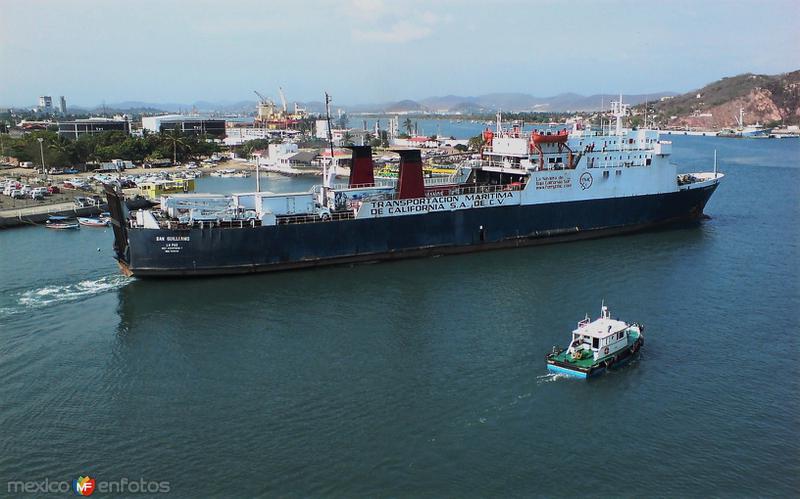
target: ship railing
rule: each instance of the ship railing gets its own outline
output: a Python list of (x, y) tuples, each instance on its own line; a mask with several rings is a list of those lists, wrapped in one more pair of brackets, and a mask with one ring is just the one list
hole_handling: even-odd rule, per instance
[[(260, 227), (263, 223), (258, 219), (242, 219), (220, 220), (197, 220), (184, 222), (184, 221), (170, 219), (158, 221), (159, 228), (163, 229), (174, 230), (198, 228), (202, 229), (221, 228), (247, 228)], [(131, 228), (138, 227), (135, 221), (131, 220)]]
[(424, 179), (424, 184), (427, 188), (427, 186), (433, 186), (449, 184), (453, 181), (454, 174), (449, 174), (451, 175), (447, 175), (428, 177)]
[(276, 218), (276, 224), (279, 225), (313, 223), (332, 221), (340, 221), (353, 219), (355, 216), (354, 211), (348, 210), (347, 211), (333, 212), (323, 217), (316, 214), (309, 214), (286, 216), (280, 216)]
[(590, 153), (603, 153), (636, 152), (653, 152), (655, 149), (655, 144), (645, 144), (640, 147), (635, 144), (629, 144), (625, 147), (610, 148), (600, 145), (599, 147), (596, 145), (595, 149), (590, 151), (585, 150), (588, 144), (579, 152)]
[(495, 167), (500, 168), (524, 170), (518, 163), (510, 163), (502, 161), (483, 160), (476, 166), (483, 167)]
[(355, 189), (359, 189), (375, 187), (393, 187), (396, 185), (397, 179), (376, 178), (374, 183), (370, 184), (371, 183), (357, 184), (351, 185), (348, 183), (341, 183), (333, 184), (332, 189), (337, 190)]
[(477, 194), (514, 191), (520, 191), (524, 189), (524, 183), (515, 182), (517, 183), (505, 184), (488, 184), (466, 185), (461, 185), (455, 189), (451, 190), (451, 194)]
[(593, 162), (589, 161), (587, 168), (594, 169), (605, 169), (622, 168), (639, 167), (650, 166), (643, 162), (639, 162), (628, 160), (615, 160), (613, 161), (599, 161)]
[[(342, 183), (333, 185), (333, 190), (342, 190), (356, 188), (385, 187), (388, 188), (392, 188), (397, 185), (398, 179), (394, 178), (389, 179), (385, 178), (376, 178), (374, 184), (357, 184), (352, 186)], [(431, 176), (423, 178), (425, 187), (432, 186), (444, 185), (453, 183), (453, 178), (457, 176), (457, 171), (456, 174)]]

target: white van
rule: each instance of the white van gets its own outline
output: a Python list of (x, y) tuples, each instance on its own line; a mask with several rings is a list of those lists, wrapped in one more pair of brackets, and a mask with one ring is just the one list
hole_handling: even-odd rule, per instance
[(12, 191), (16, 190), (16, 186), (14, 182), (8, 182), (2, 191), (3, 195), (10, 196)]

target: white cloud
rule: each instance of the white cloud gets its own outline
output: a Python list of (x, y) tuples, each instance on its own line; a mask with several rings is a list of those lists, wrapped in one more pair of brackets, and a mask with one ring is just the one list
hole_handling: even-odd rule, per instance
[(350, 0), (350, 5), (348, 12), (357, 18), (367, 20), (375, 20), (387, 14), (387, 5), (384, 0)]
[[(451, 21), (445, 15), (445, 18), (430, 11), (422, 11), (407, 5), (402, 10), (398, 4), (389, 5), (380, 0), (351, 0), (352, 10), (350, 14), (357, 24), (351, 30), (352, 38), (357, 41), (364, 41), (388, 43), (403, 43), (423, 39), (433, 34), (435, 28), (439, 23)], [(365, 21), (369, 21), (370, 29), (364, 29)]]
[(429, 36), (433, 31), (429, 25), (424, 25), (407, 21), (398, 21), (385, 30), (372, 30), (366, 31), (358, 29), (353, 29), (352, 34), (353, 38), (357, 40), (390, 43), (404, 43), (425, 38)]

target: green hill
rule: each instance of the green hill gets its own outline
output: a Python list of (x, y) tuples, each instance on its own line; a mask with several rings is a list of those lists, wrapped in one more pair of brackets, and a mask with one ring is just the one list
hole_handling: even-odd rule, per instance
[[(656, 122), (662, 125), (718, 128), (735, 126), (740, 107), (744, 110), (744, 120), (746, 124), (760, 123), (765, 124), (800, 124), (800, 70), (791, 72), (775, 75), (744, 74), (732, 77), (727, 77), (690, 92), (653, 103), (648, 106), (650, 115), (654, 110)], [(637, 106), (636, 112), (640, 113), (644, 110), (642, 106)]]

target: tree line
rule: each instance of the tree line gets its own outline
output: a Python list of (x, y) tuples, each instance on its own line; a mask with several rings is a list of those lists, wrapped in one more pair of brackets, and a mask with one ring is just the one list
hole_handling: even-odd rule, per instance
[[(3, 135), (0, 155), (14, 157), (21, 161), (29, 161), (40, 167), (43, 152), (46, 167), (59, 167), (120, 159), (141, 162), (157, 159), (168, 159), (179, 162), (207, 157), (221, 150), (220, 144), (207, 140), (209, 137), (186, 134), (174, 129), (157, 133), (144, 133), (142, 137), (129, 135), (120, 131), (112, 131), (83, 135), (76, 139), (72, 140), (61, 137), (55, 131), (45, 130), (28, 133), (16, 139)], [(40, 147), (39, 138), (43, 139)]]

